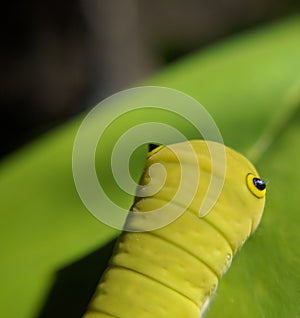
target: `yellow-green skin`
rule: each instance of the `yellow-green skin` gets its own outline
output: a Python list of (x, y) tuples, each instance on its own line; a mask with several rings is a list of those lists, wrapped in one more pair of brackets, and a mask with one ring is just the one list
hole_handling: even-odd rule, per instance
[[(125, 232), (121, 235), (107, 270), (101, 280), (84, 318), (116, 317), (121, 318), (157, 318), (164, 317), (189, 318), (200, 317), (217, 287), (220, 278), (230, 266), (233, 256), (255, 230), (259, 223), (263, 212), (265, 197), (259, 198), (250, 191), (246, 181), (247, 174), (251, 173), (257, 176), (257, 172), (251, 163), (240, 154), (226, 147), (226, 173), (224, 185), (221, 193), (212, 210), (203, 217), (199, 217), (199, 207), (204, 197), (211, 178), (211, 160), (205, 141), (195, 140), (190, 142), (196, 152), (201, 173), (200, 183), (195, 197), (192, 203), (178, 219), (164, 227), (156, 230), (145, 232)], [(168, 175), (165, 186), (156, 194), (150, 197), (138, 199), (133, 207), (133, 211), (148, 211), (166, 204), (167, 200), (176, 192), (179, 182), (180, 166), (176, 157), (168, 147), (160, 147), (149, 154), (141, 184), (147, 184), (149, 177), (149, 167), (154, 163), (162, 163), (167, 171)], [(189, 152), (183, 155), (184, 164), (189, 165)], [(181, 143), (171, 147), (179, 151), (185, 144)], [(214, 143), (210, 143), (216, 148), (225, 146)], [(195, 165), (191, 164), (189, 169), (195, 169)]]

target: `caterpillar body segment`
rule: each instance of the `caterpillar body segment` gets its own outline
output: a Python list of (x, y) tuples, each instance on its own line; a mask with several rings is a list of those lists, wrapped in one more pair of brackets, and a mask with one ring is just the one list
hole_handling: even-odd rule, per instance
[[(109, 265), (100, 282), (84, 318), (116, 317), (121, 318), (175, 317), (189, 318), (200, 317), (217, 287), (219, 279), (228, 269), (235, 254), (257, 227), (262, 216), (265, 199), (265, 188), (252, 164), (240, 154), (220, 144), (206, 141), (195, 140), (189, 142), (189, 150), (186, 143), (175, 144), (170, 147), (159, 147), (150, 152), (140, 184), (146, 187), (141, 190), (150, 193), (146, 196), (137, 196), (131, 211), (148, 213), (159, 208), (167, 215), (180, 208), (184, 209), (180, 215), (176, 215), (175, 220), (163, 227), (143, 232), (124, 232), (119, 239)], [(217, 152), (226, 151), (226, 172), (223, 179), (224, 184), (209, 213), (202, 217), (199, 211), (213, 177), (222, 179), (222, 169), (213, 168), (210, 152), (212, 148)], [(151, 187), (147, 188), (148, 183), (159, 184), (163, 178), (164, 184), (157, 192), (151, 193)], [(139, 227), (139, 221), (129, 215), (127, 222), (133, 229)], [(200, 172), (197, 184), (192, 180), (197, 168)], [(190, 183), (180, 176), (183, 170), (191, 179)], [(185, 202), (192, 192), (193, 200)], [(163, 165), (164, 173), (158, 165)], [(180, 187), (180, 196), (176, 196)], [(259, 190), (254, 184), (259, 184)], [(181, 153), (180, 159), (176, 154)], [(196, 159), (191, 157), (196, 155)]]

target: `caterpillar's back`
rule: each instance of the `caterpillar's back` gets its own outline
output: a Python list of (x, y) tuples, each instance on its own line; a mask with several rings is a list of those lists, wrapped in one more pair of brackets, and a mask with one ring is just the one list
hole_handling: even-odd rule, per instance
[[(160, 147), (150, 152), (140, 184), (147, 185), (151, 180), (160, 179), (162, 169), (153, 169), (156, 163), (162, 164), (167, 174), (164, 186), (156, 193), (144, 198), (136, 198), (132, 211), (146, 212), (154, 209), (164, 207), (168, 201), (172, 199), (180, 187), (184, 187), (183, 194), (193, 190), (195, 194), (193, 201), (188, 203), (182, 215), (165, 227), (147, 232), (124, 232), (118, 242), (109, 266), (102, 278), (84, 318), (117, 317), (121, 318), (172, 317), (199, 317), (215, 289), (221, 276), (228, 268), (234, 255), (259, 224), (263, 211), (265, 199), (265, 184), (259, 178), (253, 165), (242, 155), (226, 147), (226, 173), (222, 190), (210, 212), (203, 217), (199, 217), (199, 208), (204, 199), (213, 174), (213, 178), (221, 178), (221, 172), (217, 169), (212, 169), (210, 151), (213, 147), (215, 152), (224, 150), (223, 145), (212, 142), (196, 140), (189, 142), (190, 148), (197, 158), (197, 168), (186, 147), (187, 143), (172, 144), (172, 150), (168, 147)], [(195, 190), (191, 189), (191, 183), (181, 183), (180, 172), (183, 166), (192, 175), (196, 168), (200, 169), (200, 180)], [(185, 195), (168, 205), (167, 209), (185, 205)], [(136, 226), (129, 216), (128, 222)], [(181, 153), (180, 160), (174, 153)]]

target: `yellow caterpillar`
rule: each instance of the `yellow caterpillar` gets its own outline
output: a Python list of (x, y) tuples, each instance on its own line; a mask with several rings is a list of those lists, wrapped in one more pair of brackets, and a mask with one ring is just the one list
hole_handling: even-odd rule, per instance
[[(233, 256), (255, 230), (260, 222), (264, 208), (266, 188), (264, 181), (260, 179), (253, 165), (242, 155), (223, 145), (207, 141), (195, 140), (188, 142), (196, 155), (200, 174), (200, 180), (193, 200), (176, 220), (161, 228), (145, 232), (124, 232), (119, 239), (109, 265), (100, 282), (84, 318), (116, 317), (121, 318), (153, 318), (168, 317), (199, 318), (203, 313), (216, 289), (220, 278), (230, 266)], [(156, 178), (155, 171), (149, 172), (151, 166), (158, 163), (163, 165), (167, 174), (164, 186), (156, 193), (148, 197), (136, 198), (132, 211), (146, 212), (163, 206), (172, 199), (179, 186), (187, 186), (182, 191), (190, 191), (189, 186), (185, 184), (180, 184), (180, 173), (182, 164), (193, 173), (196, 167), (190, 160), (191, 153), (184, 150), (186, 143), (172, 144), (172, 150), (168, 147), (160, 146), (149, 153), (143, 175), (140, 184), (147, 185), (151, 178)], [(222, 190), (209, 213), (204, 216), (199, 216), (199, 209), (211, 180), (212, 171), (218, 179), (218, 169), (212, 170), (211, 158), (208, 145), (213, 146), (216, 152), (225, 148), (226, 158), (226, 173)], [(183, 152), (180, 162), (173, 152)], [(179, 202), (173, 202), (174, 207)]]

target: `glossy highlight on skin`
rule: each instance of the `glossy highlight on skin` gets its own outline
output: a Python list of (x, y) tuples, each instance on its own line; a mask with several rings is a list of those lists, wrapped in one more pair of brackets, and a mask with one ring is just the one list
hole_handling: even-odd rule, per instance
[[(194, 140), (189, 142), (197, 156), (201, 174), (195, 197), (185, 210), (183, 214), (173, 222), (162, 228), (146, 232), (124, 232), (119, 239), (109, 265), (100, 282), (84, 318), (117, 317), (121, 318), (138, 317), (142, 318), (185, 317), (197, 318), (202, 315), (217, 287), (219, 280), (229, 267), (235, 254), (257, 227), (263, 214), (266, 190), (261, 181), (257, 188), (253, 179), (260, 179), (253, 165), (241, 154), (223, 145), (203, 140)], [(171, 201), (180, 184), (180, 165), (185, 164), (193, 172), (195, 168), (189, 159), (190, 153), (185, 153), (180, 164), (169, 147), (160, 146), (148, 154), (146, 165), (140, 183), (146, 185), (149, 181), (149, 170), (152, 165), (158, 163), (163, 165), (167, 173), (165, 185), (156, 194), (142, 198), (136, 198), (132, 210), (146, 213), (169, 202), (175, 207), (178, 203)], [(199, 217), (199, 207), (204, 198), (211, 179), (212, 168), (208, 144), (214, 146), (216, 150), (226, 148), (226, 174), (222, 191), (210, 212), (203, 217)], [(181, 152), (185, 143), (172, 144), (172, 149)], [(154, 172), (153, 178), (161, 177)], [(217, 169), (215, 177), (219, 177)], [(189, 191), (188, 184), (186, 190)]]

